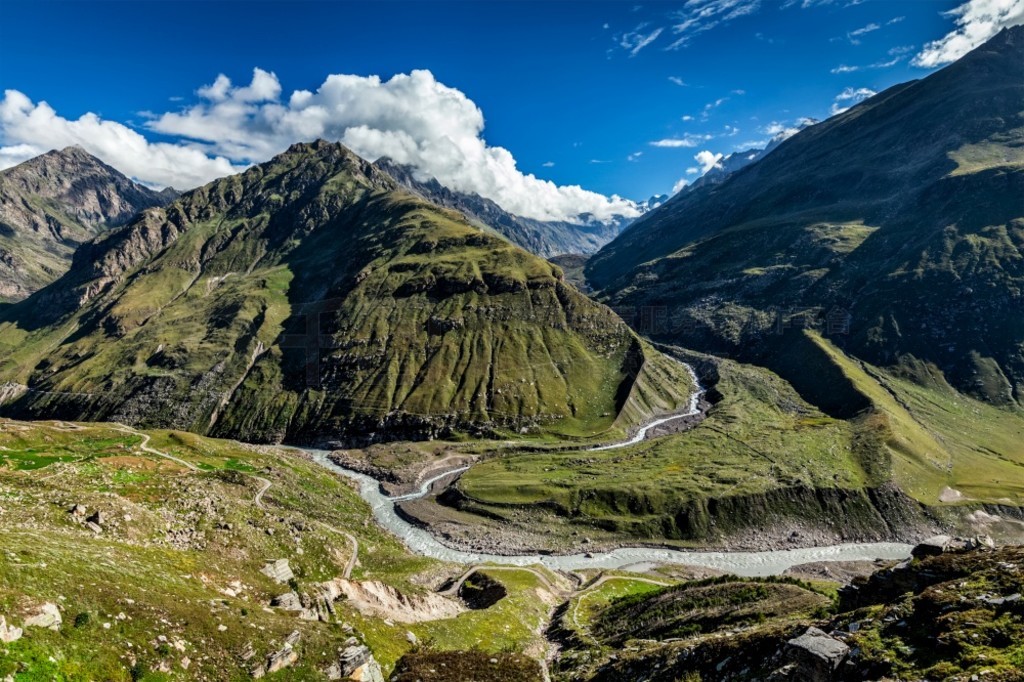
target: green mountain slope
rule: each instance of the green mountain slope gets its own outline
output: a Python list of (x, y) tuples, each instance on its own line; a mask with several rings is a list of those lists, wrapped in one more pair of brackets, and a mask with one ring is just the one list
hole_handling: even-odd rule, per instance
[(0, 172), (0, 302), (21, 299), (56, 279), (68, 268), (73, 252), (80, 244), (97, 236), (112, 227), (123, 224), (142, 209), (167, 203), (178, 194), (172, 189), (156, 192), (137, 184), (77, 146), (52, 151)]
[(615, 314), (564, 283), (559, 268), (472, 227), (460, 216), (407, 193), (390, 177), (337, 144), (296, 145), (268, 163), (192, 191), (164, 209), (150, 209), (122, 229), (77, 251), (71, 270), (55, 284), (0, 314), (0, 398), (4, 414), (122, 421), (232, 436), (251, 441), (424, 438), (466, 430), (553, 430), (566, 435), (588, 436), (613, 428), (620, 431), (652, 414), (674, 410), (686, 401), (690, 385), (684, 369), (645, 346)]
[[(684, 193), (644, 217), (588, 262), (586, 277), (615, 304), (661, 308), (662, 325), (648, 330), (654, 337), (782, 368), (775, 358), (790, 345), (788, 328), (812, 325), (831, 327), (832, 337), (848, 353), (877, 365), (913, 370), (919, 361), (939, 369), (957, 389), (1001, 406), (1024, 403), (1024, 27), (1008, 29), (957, 62), (922, 80), (896, 86), (845, 112), (795, 135), (761, 160), (700, 191)], [(797, 362), (785, 377), (802, 379)]]

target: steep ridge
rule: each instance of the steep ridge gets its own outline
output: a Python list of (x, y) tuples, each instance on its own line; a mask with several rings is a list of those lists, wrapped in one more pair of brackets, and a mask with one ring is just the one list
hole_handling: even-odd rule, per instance
[(619, 216), (613, 221), (586, 220), (576, 223), (565, 221), (541, 221), (515, 215), (504, 210), (494, 202), (478, 195), (454, 191), (440, 184), (436, 179), (419, 180), (413, 167), (399, 164), (387, 158), (376, 160), (377, 167), (388, 173), (407, 189), (437, 205), (459, 211), (474, 224), (499, 235), (534, 254), (547, 258), (565, 254), (593, 254), (610, 241), (631, 223), (632, 219)]
[[(167, 207), (147, 210), (124, 228), (79, 250), (68, 274), (33, 297), (0, 313), (0, 381), (27, 388), (6, 391), (5, 414), (119, 421), (226, 435), (252, 441), (328, 442), (433, 437), (467, 430), (477, 433), (553, 430), (565, 435), (590, 436), (684, 407), (691, 387), (685, 369), (649, 348), (610, 310), (589, 300), (563, 281), (560, 269), (468, 224), (459, 214), (436, 207), (402, 190), (392, 178), (337, 143), (298, 144), (270, 162), (194, 190)], [(648, 386), (645, 377), (659, 377), (659, 386)]]
[(916, 373), (923, 366), (936, 368), (959, 390), (1001, 406), (1024, 403), (1024, 170), (1024, 27), (1007, 29), (954, 64), (919, 81), (895, 86), (846, 112), (794, 135), (765, 157), (709, 187), (682, 193), (642, 218), (588, 262), (586, 277), (614, 305), (661, 308), (664, 324), (647, 331), (656, 338), (766, 364), (790, 379), (802, 377), (772, 363), (800, 326), (825, 327), (844, 351), (874, 364)]
[(699, 178), (685, 188), (685, 192), (692, 192), (709, 185), (721, 183), (725, 178), (747, 166), (763, 158), (774, 150), (783, 142), (800, 130), (819, 122), (813, 119), (805, 119), (794, 129), (781, 131), (772, 136), (764, 147), (756, 147), (734, 152), (727, 155)]
[(78, 147), (69, 147), (59, 151), (54, 150), (0, 172), (0, 301), (21, 299), (56, 279), (68, 268), (74, 249), (112, 227), (123, 224), (144, 208), (168, 204), (178, 193), (169, 188), (159, 193), (138, 184)]

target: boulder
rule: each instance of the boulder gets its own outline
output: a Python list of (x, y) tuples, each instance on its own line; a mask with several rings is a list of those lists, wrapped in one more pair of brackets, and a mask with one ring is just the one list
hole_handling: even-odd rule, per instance
[(949, 547), (953, 540), (952, 536), (946, 535), (936, 535), (924, 540), (912, 549), (912, 556), (919, 559), (931, 556), (942, 555)]
[(804, 634), (787, 642), (786, 649), (786, 658), (796, 666), (797, 673), (795, 678), (809, 682), (827, 682), (832, 679), (835, 672), (846, 658), (850, 651), (848, 645), (815, 627), (810, 627)]
[(35, 608), (29, 616), (24, 620), (24, 627), (34, 627), (47, 628), (53, 630), (59, 630), (62, 623), (62, 617), (58, 608), (54, 603), (47, 602)]
[(287, 559), (277, 559), (279, 560), (267, 562), (261, 570), (262, 573), (278, 583), (285, 583), (293, 579), (294, 575), (290, 567)]
[(5, 643), (11, 643), (20, 639), (23, 633), (23, 630), (13, 625), (8, 626), (4, 616), (0, 616), (0, 642)]
[(271, 601), (271, 606), (287, 611), (302, 612), (304, 607), (297, 593), (293, 591), (274, 597)]
[(252, 677), (258, 679), (270, 674), (292, 666), (299, 660), (299, 655), (294, 649), (298, 642), (301, 636), (299, 631), (293, 631), (286, 639), (281, 649), (268, 655), (265, 661), (251, 670)]
[(298, 654), (290, 647), (286, 647), (268, 657), (267, 665), (266, 669), (268, 673), (273, 673), (293, 665), (298, 661)]
[(953, 537), (946, 535), (936, 535), (923, 541), (913, 548), (912, 556), (919, 559), (951, 552), (964, 552), (982, 548), (994, 548), (994, 542), (990, 536), (977, 536), (969, 539)]
[(345, 646), (339, 653), (338, 660), (323, 671), (329, 680), (353, 680), (361, 682), (384, 682), (382, 670), (370, 651), (365, 645), (361, 644), (354, 638), (350, 638), (345, 642)]

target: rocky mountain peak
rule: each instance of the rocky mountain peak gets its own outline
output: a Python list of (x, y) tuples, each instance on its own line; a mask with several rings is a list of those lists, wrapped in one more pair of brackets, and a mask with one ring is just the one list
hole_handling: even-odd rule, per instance
[(73, 253), (79, 245), (127, 221), (143, 209), (167, 204), (179, 195), (171, 188), (159, 192), (137, 183), (77, 145), (58, 150), (53, 150), (0, 172), (0, 269), (3, 275), (0, 287), (0, 299), (17, 300), (51, 282), (68, 267)]

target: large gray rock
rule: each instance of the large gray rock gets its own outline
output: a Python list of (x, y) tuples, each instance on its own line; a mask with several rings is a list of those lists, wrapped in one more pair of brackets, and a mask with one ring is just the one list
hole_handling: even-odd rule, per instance
[(846, 658), (849, 653), (849, 647), (843, 642), (814, 627), (810, 627), (804, 634), (787, 642), (786, 649), (786, 658), (796, 665), (796, 678), (808, 682), (827, 682), (832, 679), (834, 673)]
[(299, 660), (299, 655), (294, 649), (301, 637), (299, 631), (293, 631), (286, 639), (281, 649), (268, 655), (265, 661), (251, 671), (251, 676), (257, 679), (292, 666)]
[(290, 567), (287, 559), (279, 559), (275, 561), (267, 562), (260, 572), (266, 575), (276, 582), (281, 583), (285, 583), (293, 579), (294, 575)]
[(274, 597), (271, 601), (271, 606), (287, 611), (300, 612), (305, 609), (297, 593), (293, 591)]
[(946, 535), (936, 535), (924, 540), (913, 548), (912, 552), (912, 556), (916, 558), (922, 558), (939, 555), (945, 552), (950, 546), (953, 540), (952, 536)]
[(936, 535), (923, 541), (913, 548), (912, 556), (919, 559), (951, 552), (964, 552), (985, 547), (990, 548), (994, 547), (994, 541), (989, 536), (980, 536), (966, 539), (947, 535)]
[(47, 602), (35, 608), (29, 617), (24, 620), (24, 627), (34, 627), (47, 628), (53, 630), (59, 630), (62, 623), (62, 617), (58, 607), (55, 604)]

